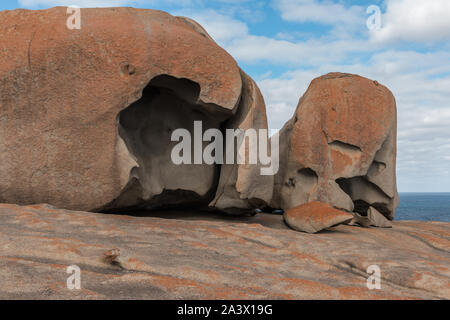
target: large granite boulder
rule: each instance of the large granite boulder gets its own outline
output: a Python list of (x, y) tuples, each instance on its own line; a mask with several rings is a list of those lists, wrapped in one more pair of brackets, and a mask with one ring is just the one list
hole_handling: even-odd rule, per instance
[[(174, 129), (183, 128), (194, 135), (194, 121), (202, 121), (202, 131), (213, 128), (267, 128), (264, 101), (255, 83), (241, 71), (232, 57), (215, 43), (203, 28), (191, 19), (173, 16), (160, 11), (127, 8), (81, 9), (81, 29), (69, 29), (66, 24), (69, 15), (64, 7), (38, 11), (20, 10), (0, 12), (0, 202), (23, 204), (46, 203), (69, 209), (100, 211), (132, 207), (152, 208), (184, 204), (206, 206), (213, 200), (211, 206), (221, 209), (250, 209), (270, 202), (273, 177), (247, 174), (259, 169), (259, 165), (229, 165), (221, 171), (219, 164), (175, 164), (171, 159), (171, 151), (178, 142), (170, 140)], [(203, 147), (210, 143), (203, 141)]]
[(396, 105), (394, 97), (388, 89), (377, 82), (353, 74), (331, 73), (314, 79), (300, 101), (293, 117), (280, 131), (280, 169), (275, 178), (275, 183), (272, 207), (286, 210), (313, 201), (321, 201), (339, 209), (356, 212), (366, 217), (370, 206), (391, 220), (394, 218), (395, 210), (398, 205), (398, 197), (396, 185)]

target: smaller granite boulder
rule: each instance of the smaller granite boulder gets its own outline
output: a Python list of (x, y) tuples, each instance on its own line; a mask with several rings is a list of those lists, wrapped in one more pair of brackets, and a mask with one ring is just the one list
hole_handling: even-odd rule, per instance
[(274, 179), (274, 186), (271, 208), (287, 210), (312, 201), (324, 202), (335, 208), (365, 216), (370, 206), (374, 207), (389, 220), (393, 220), (399, 201), (396, 184), (397, 116), (395, 98), (389, 89), (375, 81), (354, 74), (330, 73), (313, 80), (299, 102), (294, 115), (279, 132), (279, 170)]
[(333, 226), (351, 221), (353, 219), (353, 215), (349, 213), (333, 208), (326, 204), (321, 202), (312, 202), (298, 206), (284, 212), (284, 220), (288, 226), (295, 230), (310, 233), (315, 233)]

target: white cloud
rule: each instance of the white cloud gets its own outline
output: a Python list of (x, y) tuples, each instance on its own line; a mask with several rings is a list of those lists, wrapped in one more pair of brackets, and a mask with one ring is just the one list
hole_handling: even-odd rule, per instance
[[(330, 39), (325, 37), (321, 39), (313, 39), (306, 41), (297, 41), (281, 39), (277, 39), (264, 36), (258, 36), (250, 34), (248, 27), (245, 23), (229, 16), (224, 15), (212, 10), (202, 11), (185, 10), (176, 12), (176, 15), (183, 15), (191, 17), (201, 24), (218, 43), (231, 53), (234, 58), (240, 62), (248, 62), (252, 63), (262, 61), (277, 64), (302, 65), (318, 65), (325, 62), (338, 61), (344, 57), (348, 52), (365, 51), (370, 50), (370, 46), (366, 44), (362, 45), (358, 41), (345, 39), (341, 40)], [(332, 50), (333, 55), (329, 56)]]
[[(371, 38), (379, 43), (388, 43), (396, 41), (411, 41), (425, 43), (431, 43), (435, 41), (450, 39), (450, 0), (384, 0), (383, 5), (387, 10), (382, 16), (382, 29), (370, 31)], [(325, 25), (332, 25), (336, 34), (349, 32), (356, 27), (360, 28), (359, 31), (368, 31), (362, 29), (366, 27), (365, 21), (368, 17), (363, 6), (346, 5), (341, 1), (299, 0), (275, 0), (275, 7), (280, 11), (282, 19), (292, 22), (313, 22)]]
[(200, 23), (217, 42), (220, 45), (226, 49), (234, 58), (240, 62), (247, 62), (251, 63), (260, 62), (266, 62), (294, 66), (303, 65), (312, 65), (316, 66), (325, 63), (340, 61), (350, 53), (361, 52), (366, 52), (376, 48), (376, 44), (367, 43), (365, 40), (345, 39), (337, 39), (333, 37), (325, 36), (304, 41), (297, 41), (290, 39), (273, 38), (264, 36), (257, 36), (250, 33), (247, 24), (230, 16), (224, 15), (212, 10), (200, 11), (185, 10), (176, 12), (173, 14), (188, 16)]
[(370, 33), (374, 40), (381, 42), (391, 42), (401, 40), (428, 43), (439, 40), (450, 39), (450, 0), (434, 0), (430, 1), (418, 0), (386, 0), (386, 12), (382, 17), (382, 26), (381, 30), (374, 30)]
[(278, 64), (282, 64), (290, 66), (296, 65), (307, 66), (316, 66), (325, 63), (340, 61), (351, 53), (366, 52), (371, 51), (374, 47), (365, 41), (359, 40), (337, 39), (322, 38), (320, 39), (313, 39), (305, 41), (292, 41), (261, 36), (248, 35), (243, 37), (237, 38), (230, 42), (222, 45), (237, 59), (244, 62), (250, 62), (263, 61)]
[(246, 24), (227, 15), (220, 14), (213, 10), (200, 11), (186, 10), (182, 11), (179, 11), (174, 14), (181, 15), (189, 17), (195, 20), (202, 25), (214, 40), (223, 45), (237, 38), (244, 38), (248, 36), (248, 28)]
[(275, 0), (275, 6), (281, 11), (281, 16), (284, 20), (298, 22), (314, 22), (331, 25), (340, 24), (359, 24), (365, 20), (365, 14), (363, 8), (360, 6), (347, 6), (347, 7), (340, 3), (335, 3), (331, 1), (307, 0)]

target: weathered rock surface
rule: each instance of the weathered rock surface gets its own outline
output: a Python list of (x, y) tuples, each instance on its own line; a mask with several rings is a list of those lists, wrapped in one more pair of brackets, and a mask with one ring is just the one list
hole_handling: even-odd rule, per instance
[[(250, 151), (250, 145), (244, 141), (242, 152), (246, 158), (247, 164), (238, 164), (236, 151), (234, 164), (223, 164), (221, 167), (220, 178), (215, 198), (210, 204), (210, 206), (233, 213), (248, 209), (263, 207), (269, 203), (272, 198), (274, 175), (261, 175), (261, 169), (262, 165), (259, 162), (255, 165), (249, 164), (249, 160), (248, 155)], [(237, 114), (224, 125), (225, 128), (230, 129), (248, 130), (253, 129), (258, 130), (263, 129), (267, 129), (267, 120), (264, 100), (258, 87), (254, 81), (242, 71), (243, 89), (242, 99)]]
[[(69, 30), (65, 24), (69, 16), (64, 6), (45, 10), (17, 10), (0, 12), (0, 184), (0, 202), (24, 204), (47, 203), (69, 209), (94, 211), (136, 206), (154, 208), (162, 205), (199, 204), (206, 206), (214, 199), (219, 181), (224, 175), (219, 166), (214, 164), (176, 165), (170, 159), (171, 150), (178, 142), (171, 142), (171, 132), (182, 127), (193, 134), (194, 121), (202, 121), (204, 131), (210, 128), (220, 128), (225, 122), (232, 122), (238, 127), (246, 125), (267, 128), (264, 102), (255, 83), (241, 72), (233, 58), (215, 43), (202, 27), (191, 19), (172, 16), (161, 11), (126, 8), (81, 9), (81, 29)], [(258, 176), (249, 177), (247, 171), (255, 169), (236, 165), (232, 179), (228, 181), (228, 200), (221, 202), (222, 190), (216, 197), (217, 207), (224, 209), (229, 204), (246, 209), (253, 207), (252, 203), (268, 203), (271, 197), (270, 183), (261, 191), (252, 188), (260, 184)]]
[(392, 223), (384, 216), (377, 210), (373, 207), (369, 207), (367, 214), (368, 219), (371, 221), (371, 225), (377, 227), (389, 228), (392, 227)]
[(383, 215), (377, 210), (373, 207), (369, 207), (368, 211), (366, 216), (362, 216), (356, 212), (353, 213), (354, 217), (349, 224), (352, 225), (357, 225), (363, 227), (367, 227), (374, 226), (372, 227), (390, 228), (392, 227), (392, 223)]
[[(210, 214), (165, 212), (159, 214), (168, 218), (98, 214), (54, 209), (48, 206), (32, 206), (0, 205), (0, 299), (101, 299), (105, 298), (170, 299), (415, 299), (450, 299), (450, 224), (439, 222), (417, 222), (411, 221), (393, 222), (393, 229), (363, 228), (340, 225), (328, 231), (316, 234), (301, 233), (289, 229), (282, 221), (282, 216), (261, 214), (251, 218), (233, 218), (221, 219)], [(70, 264), (81, 267), (81, 290), (68, 290), (65, 284), (69, 275), (65, 271)], [(378, 265), (381, 270), (381, 290), (368, 290), (366, 269), (371, 265)]]
[(315, 233), (339, 224), (349, 222), (354, 218), (352, 214), (339, 210), (333, 208), (324, 203), (315, 201), (287, 210), (284, 214), (284, 219), (287, 224), (295, 230), (310, 233)]
[(354, 217), (350, 222), (349, 225), (355, 226), (359, 226), (367, 228), (371, 226), (372, 224), (371, 220), (366, 216), (361, 216), (359, 213), (355, 212), (353, 213)]
[(393, 219), (398, 202), (396, 183), (396, 106), (394, 97), (388, 89), (377, 82), (353, 74), (331, 73), (313, 80), (306, 92), (300, 100), (294, 116), (283, 128), (280, 133), (280, 171), (276, 177), (272, 207), (276, 208), (289, 209), (311, 201), (319, 201), (327, 203), (336, 208), (357, 212), (366, 217), (368, 208), (372, 206), (389, 219)]

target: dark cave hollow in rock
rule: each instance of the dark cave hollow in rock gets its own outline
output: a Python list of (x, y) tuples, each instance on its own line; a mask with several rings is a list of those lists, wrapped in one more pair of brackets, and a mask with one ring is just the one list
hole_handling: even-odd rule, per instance
[(389, 218), (391, 213), (391, 198), (386, 195), (378, 186), (371, 182), (364, 176), (357, 176), (359, 177), (345, 178), (340, 178), (335, 181), (345, 193), (350, 197), (353, 202), (354, 206), (353, 212), (357, 212), (362, 216), (367, 216), (367, 212), (370, 206), (376, 209), (386, 217)]
[[(120, 212), (125, 209), (144, 210), (187, 208), (205, 208), (213, 198), (217, 189), (220, 172), (220, 164), (194, 164), (194, 121), (202, 121), (202, 133), (211, 128), (220, 129), (223, 124), (233, 113), (213, 104), (206, 104), (199, 101), (200, 86), (191, 80), (175, 78), (167, 75), (161, 75), (152, 79), (145, 88), (140, 99), (121, 111), (118, 116), (118, 131), (128, 150), (134, 157), (138, 165), (132, 169), (129, 182), (118, 197), (108, 205), (101, 209), (102, 212)], [(171, 158), (172, 148), (181, 141), (171, 141), (172, 133), (177, 129), (185, 129), (191, 134), (191, 164), (175, 164)], [(202, 142), (202, 150), (211, 142)]]

